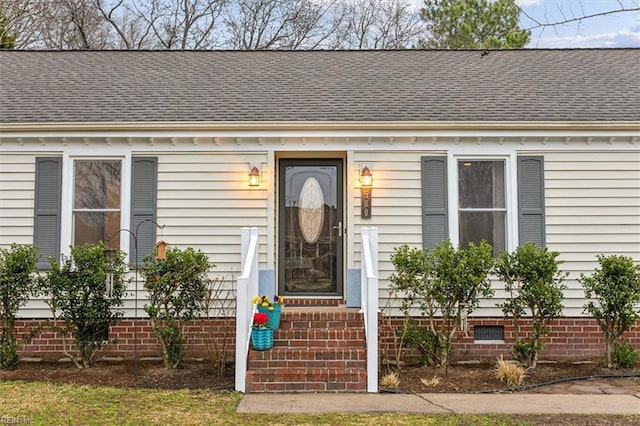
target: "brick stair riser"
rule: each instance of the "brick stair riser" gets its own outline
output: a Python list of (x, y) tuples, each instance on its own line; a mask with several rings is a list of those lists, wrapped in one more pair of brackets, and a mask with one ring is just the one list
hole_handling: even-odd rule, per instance
[(274, 348), (267, 351), (251, 351), (249, 358), (251, 362), (255, 361), (276, 360), (366, 360), (366, 352), (364, 348), (309, 348)]
[(313, 369), (305, 368), (303, 369), (285, 369), (253, 370), (248, 372), (247, 377), (247, 389), (249, 392), (308, 391), (336, 391), (340, 390), (349, 391), (364, 391), (366, 388), (366, 371), (362, 369), (347, 369), (343, 368), (335, 369)]
[(250, 351), (247, 378), (247, 392), (305, 392), (366, 391), (366, 346), (362, 315), (354, 312), (333, 312), (329, 311), (317, 312), (292, 312), (282, 311), (280, 329), (274, 332), (274, 347), (267, 351)]
[(341, 346), (353, 345), (353, 347), (364, 347), (363, 341), (365, 337), (364, 330), (355, 328), (345, 329), (321, 329), (316, 328), (312, 329), (279, 329), (274, 332), (274, 345), (282, 344), (286, 345), (293, 341), (300, 340), (305, 341), (316, 340), (320, 340), (344, 341), (349, 343)]

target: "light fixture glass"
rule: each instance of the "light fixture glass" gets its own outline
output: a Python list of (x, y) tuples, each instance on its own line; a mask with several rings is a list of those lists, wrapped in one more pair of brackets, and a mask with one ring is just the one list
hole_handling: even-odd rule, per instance
[(373, 178), (372, 173), (368, 166), (365, 165), (362, 169), (360, 173), (360, 182), (362, 187), (371, 187), (372, 185)]
[(254, 187), (256, 187), (260, 185), (260, 171), (257, 166), (253, 166), (249, 174), (249, 186)]

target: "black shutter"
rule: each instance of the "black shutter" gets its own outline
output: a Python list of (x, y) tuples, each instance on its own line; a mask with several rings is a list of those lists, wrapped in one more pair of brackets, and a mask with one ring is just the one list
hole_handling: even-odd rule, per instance
[(447, 158), (443, 156), (426, 156), (421, 158), (422, 194), (422, 209), (423, 213), (422, 217), (423, 247), (430, 249), (448, 239), (448, 213), (447, 190)]
[(131, 221), (130, 225), (132, 231), (137, 238), (137, 253), (135, 247), (135, 241), (132, 237), (129, 255), (130, 263), (136, 267), (141, 265), (145, 256), (153, 253), (155, 247), (156, 237), (156, 226), (154, 222), (156, 218), (157, 196), (157, 158), (153, 157), (134, 157), (132, 161)]
[(519, 225), (519, 244), (523, 245), (528, 242), (532, 242), (543, 248), (546, 244), (545, 231), (544, 179), (544, 160), (542, 156), (522, 156), (518, 158), (518, 191)]
[(37, 265), (38, 269), (51, 269), (48, 258), (52, 257), (59, 261), (60, 253), (61, 211), (62, 160), (58, 157), (38, 157), (36, 161), (35, 188), (34, 217), (34, 245), (38, 247), (39, 259)]

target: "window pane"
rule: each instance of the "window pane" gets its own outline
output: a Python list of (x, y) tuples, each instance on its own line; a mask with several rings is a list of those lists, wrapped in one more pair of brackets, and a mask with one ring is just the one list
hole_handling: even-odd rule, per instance
[(120, 209), (120, 187), (121, 165), (121, 161), (74, 161), (74, 168), (75, 189), (74, 194), (74, 209)]
[(495, 257), (501, 252), (505, 251), (506, 243), (505, 232), (506, 220), (506, 216), (505, 212), (460, 212), (459, 217), (459, 236), (460, 242), (463, 246), (471, 242), (479, 244), (483, 239), (493, 246), (493, 253)]
[(107, 247), (115, 249), (120, 248), (120, 216), (120, 212), (74, 212), (74, 245), (81, 245), (86, 243), (95, 244), (99, 241), (103, 241)]
[(459, 208), (505, 208), (505, 196), (504, 161), (458, 161), (459, 185)]

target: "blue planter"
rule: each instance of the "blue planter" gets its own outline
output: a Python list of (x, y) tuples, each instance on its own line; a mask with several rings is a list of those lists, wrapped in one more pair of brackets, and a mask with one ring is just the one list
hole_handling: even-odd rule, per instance
[(251, 332), (251, 340), (252, 346), (255, 350), (262, 351), (271, 349), (273, 346), (273, 330), (269, 328), (261, 329), (257, 329), (253, 328)]
[(259, 312), (267, 314), (268, 318), (268, 323), (271, 327), (273, 331), (279, 329), (281, 314), (281, 305), (274, 305), (271, 311), (268, 307), (258, 306), (258, 310)]

